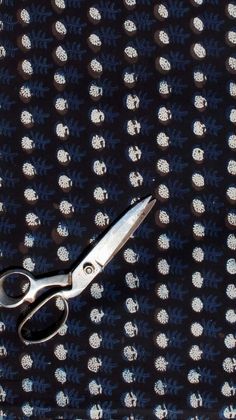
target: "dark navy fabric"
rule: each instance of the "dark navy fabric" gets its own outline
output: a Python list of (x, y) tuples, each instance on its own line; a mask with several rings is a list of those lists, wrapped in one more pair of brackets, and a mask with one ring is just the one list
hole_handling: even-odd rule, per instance
[[(40, 345), (23, 345), (17, 336), (17, 324), (23, 308), (9, 309), (0, 308), (0, 419), (111, 419), (134, 420), (162, 419), (179, 420), (208, 420), (236, 418), (236, 334), (235, 287), (236, 213), (236, 157), (236, 104), (236, 53), (236, 2), (232, 0), (93, 0), (20, 0), (1, 0), (0, 8), (0, 271), (20, 266), (36, 275), (69, 270), (87, 246), (104, 231), (110, 223), (138, 199), (150, 194), (157, 198), (157, 204), (133, 237), (85, 292), (69, 302), (70, 314), (66, 324), (52, 340)], [(47, 308), (41, 314), (41, 321), (46, 324), (50, 314)]]

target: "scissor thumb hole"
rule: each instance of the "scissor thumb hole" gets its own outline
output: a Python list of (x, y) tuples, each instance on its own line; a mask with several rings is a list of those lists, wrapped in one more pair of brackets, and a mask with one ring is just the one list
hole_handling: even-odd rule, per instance
[(67, 300), (58, 293), (54, 293), (54, 294), (47, 297), (34, 307), (34, 309), (27, 313), (19, 324), (18, 327), (18, 333), (20, 338), (23, 343), (28, 344), (33, 344), (42, 343), (50, 339), (56, 335), (67, 320), (69, 309)]
[(9, 270), (0, 276), (0, 306), (8, 307), (13, 308), (21, 304), (24, 300), (24, 298), (28, 291), (30, 287), (31, 277), (26, 271), (19, 269), (17, 270)]

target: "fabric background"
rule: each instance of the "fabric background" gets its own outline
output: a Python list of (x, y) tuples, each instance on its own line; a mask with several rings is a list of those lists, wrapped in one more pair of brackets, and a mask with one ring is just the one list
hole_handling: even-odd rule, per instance
[[(235, 213), (236, 135), (235, 30), (236, 2), (215, 0), (141, 0), (107, 1), (73, 0), (31, 1), (1, 0), (0, 9), (1, 49), (0, 75), (1, 131), (0, 154), (0, 270), (21, 266), (37, 275), (70, 269), (84, 248), (134, 201), (149, 194), (156, 195), (157, 204), (142, 226), (90, 287), (80, 296), (70, 301), (70, 317), (59, 335), (43, 345), (26, 346), (21, 343), (15, 330), (22, 309), (0, 310), (0, 417), (8, 419), (44, 418), (55, 419), (173, 419), (203, 420), (236, 417), (235, 284), (236, 217)], [(46, 323), (50, 313), (45, 310), (40, 319)]]

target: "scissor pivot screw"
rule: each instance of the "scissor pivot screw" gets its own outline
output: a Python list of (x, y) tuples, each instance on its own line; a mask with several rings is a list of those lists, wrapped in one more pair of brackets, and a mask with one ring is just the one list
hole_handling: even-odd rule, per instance
[(88, 263), (84, 265), (83, 269), (86, 274), (88, 274), (88, 275), (93, 273), (95, 269), (93, 265), (89, 263)]

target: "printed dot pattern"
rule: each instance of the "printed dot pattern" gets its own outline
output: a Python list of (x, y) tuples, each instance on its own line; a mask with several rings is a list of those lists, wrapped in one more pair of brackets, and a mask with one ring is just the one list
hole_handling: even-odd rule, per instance
[[(157, 198), (157, 205), (135, 234), (95, 281), (79, 296), (69, 301), (70, 313), (67, 322), (50, 342), (35, 346), (24, 346), (15, 334), (21, 309), (9, 310), (0, 308), (0, 418), (123, 419), (196, 419), (236, 418), (235, 396), (236, 292), (234, 277), (236, 270), (236, 212), (236, 157), (236, 110), (235, 1), (205, 0), (163, 0), (152, 2), (148, 0), (97, 1), (87, 0), (53, 0), (45, 2), (2, 0), (0, 7), (0, 85), (0, 132), (0, 271), (17, 265), (36, 275), (70, 269), (84, 250), (129, 206), (145, 195), (152, 194)], [(47, 324), (51, 312), (64, 310), (58, 298), (53, 308), (45, 308), (39, 316), (39, 322)]]

